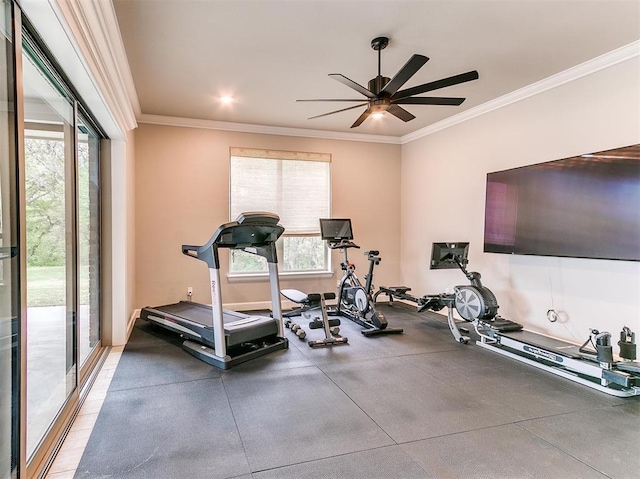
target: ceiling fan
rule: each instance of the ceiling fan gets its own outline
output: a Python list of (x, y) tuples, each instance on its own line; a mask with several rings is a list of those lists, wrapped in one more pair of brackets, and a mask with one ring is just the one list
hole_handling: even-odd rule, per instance
[(416, 117), (398, 105), (442, 105), (459, 106), (466, 98), (450, 97), (416, 97), (415, 95), (478, 79), (479, 73), (475, 70), (402, 90), (399, 90), (430, 58), (415, 53), (392, 79), (381, 75), (381, 52), (388, 44), (390, 40), (386, 37), (377, 37), (371, 41), (371, 47), (378, 52), (378, 75), (368, 82), (368, 89), (341, 74), (334, 73), (328, 75), (365, 96), (365, 99), (318, 99), (296, 100), (300, 102), (331, 101), (336, 102), (356, 102), (360, 104), (308, 118), (314, 119), (357, 108), (367, 105), (367, 108), (350, 127), (354, 128), (359, 126), (373, 113), (387, 112), (406, 122), (412, 120)]

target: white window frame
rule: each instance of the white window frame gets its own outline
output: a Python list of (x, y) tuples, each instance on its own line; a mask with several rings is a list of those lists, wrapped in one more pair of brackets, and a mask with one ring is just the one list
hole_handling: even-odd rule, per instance
[[(232, 206), (231, 164), (234, 157), (255, 158), (261, 158), (275, 160), (314, 161), (329, 163), (328, 193), (327, 217), (331, 216), (332, 205), (331, 170), (331, 154), (276, 150), (250, 148), (230, 147), (229, 162), (229, 215), (230, 221), (234, 221)], [(285, 224), (285, 231), (276, 244), (279, 267), (279, 275), (283, 276), (300, 278), (309, 277), (329, 277), (333, 276), (331, 256), (331, 250), (324, 243), (324, 269), (314, 270), (285, 271), (282, 267), (284, 255), (284, 238), (307, 237), (320, 237), (320, 230), (318, 221), (317, 231), (288, 233)], [(232, 272), (232, 257), (230, 253), (227, 277), (230, 282), (239, 281), (261, 281), (268, 278), (268, 271), (240, 272)]]

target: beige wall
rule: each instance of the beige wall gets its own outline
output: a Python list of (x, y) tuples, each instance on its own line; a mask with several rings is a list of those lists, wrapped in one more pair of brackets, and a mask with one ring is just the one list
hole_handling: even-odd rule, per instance
[[(399, 280), (400, 208), (400, 145), (394, 145), (242, 133), (202, 129), (141, 124), (136, 131), (135, 147), (136, 307), (165, 304), (185, 299), (188, 286), (194, 287), (193, 301), (209, 303), (208, 272), (205, 264), (182, 255), (181, 244), (204, 244), (220, 224), (229, 221), (229, 146), (330, 153), (332, 157), (332, 201), (333, 217), (352, 217), (355, 241), (364, 248), (352, 255), (362, 279), (366, 268), (365, 249), (379, 249), (383, 258), (376, 275), (376, 284), (393, 283)], [(228, 251), (221, 254), (223, 283), (222, 293), (225, 304), (269, 301), (268, 281), (228, 283), (226, 276), (228, 265)], [(337, 272), (332, 278), (312, 279), (289, 279), (281, 277), (281, 288), (297, 288), (308, 292), (335, 291), (338, 276)], [(333, 269), (339, 271), (339, 257), (333, 254)]]
[(102, 286), (101, 297), (103, 318), (102, 331), (102, 340), (104, 345), (121, 345), (127, 342), (129, 321), (135, 308), (136, 273), (135, 268), (136, 253), (135, 248), (135, 132), (131, 131), (126, 134), (126, 140), (105, 140), (101, 141), (102, 189), (102, 252)]
[[(402, 252), (401, 269), (403, 281), (420, 293), (438, 293), (467, 281), (458, 270), (429, 271), (428, 266), (432, 241), (470, 241), (470, 270), (482, 272), (484, 284), (497, 295), (501, 315), (522, 323), (530, 329), (577, 342), (587, 339), (589, 328), (608, 330), (616, 336), (624, 324), (640, 331), (640, 264), (631, 262), (491, 254), (483, 253), (484, 201), (486, 172), (505, 169), (640, 143), (640, 59), (635, 58), (410, 143), (402, 147)], [(563, 312), (561, 322), (551, 324), (546, 318), (546, 311), (552, 307)]]

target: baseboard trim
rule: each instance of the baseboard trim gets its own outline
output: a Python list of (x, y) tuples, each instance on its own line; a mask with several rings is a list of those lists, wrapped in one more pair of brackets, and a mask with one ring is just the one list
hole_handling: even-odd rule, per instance
[(141, 309), (135, 309), (131, 315), (128, 321), (127, 328), (127, 336), (126, 334), (127, 342), (130, 335), (135, 324), (136, 319), (140, 317)]

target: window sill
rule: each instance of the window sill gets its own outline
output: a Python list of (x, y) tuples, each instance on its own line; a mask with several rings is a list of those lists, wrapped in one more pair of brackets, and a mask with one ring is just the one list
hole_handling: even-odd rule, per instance
[[(312, 272), (279, 272), (279, 276), (280, 280), (285, 280), (306, 279), (329, 278), (333, 277), (335, 273), (332, 271), (316, 271)], [(269, 274), (265, 272), (263, 273), (248, 273), (244, 274), (240, 273), (231, 273), (227, 274), (227, 279), (229, 283), (240, 283), (261, 282), (265, 282), (269, 281)]]

